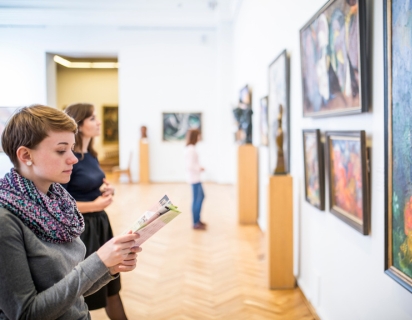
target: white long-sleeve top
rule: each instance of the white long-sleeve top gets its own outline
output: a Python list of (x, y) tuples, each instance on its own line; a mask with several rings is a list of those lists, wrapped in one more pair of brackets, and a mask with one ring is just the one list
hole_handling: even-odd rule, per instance
[(188, 145), (185, 149), (185, 158), (187, 177), (187, 182), (191, 184), (199, 183), (200, 181), (201, 167), (199, 163), (198, 155), (196, 149), (194, 145)]

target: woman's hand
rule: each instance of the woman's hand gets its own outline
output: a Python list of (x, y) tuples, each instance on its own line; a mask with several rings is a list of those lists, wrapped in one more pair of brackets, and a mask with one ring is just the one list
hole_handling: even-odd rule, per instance
[(113, 196), (111, 195), (105, 195), (107, 196), (101, 195), (103, 196), (100, 196), (93, 201), (93, 207), (96, 209), (92, 211), (101, 211), (103, 210), (110, 205), (113, 201)]
[(100, 188), (101, 194), (102, 192), (102, 196), (105, 196), (109, 195), (113, 196), (114, 194), (114, 187), (109, 183), (107, 179), (104, 178), (103, 180), (103, 184)]
[(130, 252), (127, 256), (123, 262), (115, 266), (109, 268), (110, 274), (112, 275), (116, 274), (120, 272), (128, 272), (133, 270), (136, 268), (137, 258), (137, 252), (141, 252), (143, 250), (139, 247), (132, 247)]
[(107, 242), (101, 247), (98, 249), (97, 253), (99, 257), (105, 265), (106, 267), (111, 268), (111, 272), (117, 273), (123, 270), (128, 271), (133, 270), (135, 266), (136, 262), (136, 252), (140, 252), (142, 250), (140, 248), (135, 246), (135, 240), (139, 238), (139, 235), (129, 231), (129, 233), (125, 235), (121, 235), (113, 238)]

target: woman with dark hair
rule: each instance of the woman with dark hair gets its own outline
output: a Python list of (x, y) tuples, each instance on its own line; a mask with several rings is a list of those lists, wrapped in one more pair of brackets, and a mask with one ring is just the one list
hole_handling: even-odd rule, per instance
[(204, 193), (200, 177), (201, 172), (204, 171), (204, 168), (200, 166), (197, 152), (195, 146), (199, 140), (200, 136), (200, 131), (196, 129), (191, 129), (187, 131), (186, 140), (186, 144), (185, 155), (187, 175), (187, 179), (188, 183), (192, 185), (193, 197), (192, 209), (193, 219), (193, 228), (197, 230), (206, 230), (206, 224), (201, 221), (200, 218), (202, 205), (204, 198)]
[[(66, 114), (73, 118), (78, 126), (78, 130), (74, 152), (79, 162), (73, 166), (73, 172), (69, 183), (64, 186), (76, 201), (77, 206), (83, 216), (85, 223), (85, 230), (80, 236), (86, 247), (86, 257), (94, 253), (101, 245), (109, 240), (113, 237), (112, 229), (107, 215), (104, 209), (108, 207), (113, 201), (114, 189), (112, 185), (105, 179), (105, 174), (101, 169), (97, 157), (97, 153), (93, 147), (93, 139), (100, 135), (100, 129), (101, 123), (97, 118), (95, 109), (92, 104), (84, 103), (76, 103), (68, 106), (65, 110)], [(120, 276), (118, 278), (85, 299), (90, 310), (105, 308), (107, 314), (110, 319), (127, 319), (119, 293), (121, 287), (120, 280)]]
[(2, 134), (1, 141), (3, 149), (13, 164), (13, 168), (0, 181), (0, 319), (91, 319), (83, 297), (91, 294), (114, 279), (117, 273), (134, 270), (136, 263), (136, 254), (141, 249), (133, 246), (138, 237), (134, 234), (121, 235), (110, 240), (85, 259), (86, 248), (78, 236), (84, 231), (84, 220), (78, 209), (74, 200), (60, 184), (69, 182), (73, 166), (79, 161), (72, 153), (77, 126), (73, 119), (56, 109), (38, 104), (21, 109), (10, 118)]

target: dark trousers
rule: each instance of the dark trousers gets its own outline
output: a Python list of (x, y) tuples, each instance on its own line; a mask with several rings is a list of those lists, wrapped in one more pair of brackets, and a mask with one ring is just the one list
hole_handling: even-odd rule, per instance
[(194, 225), (200, 222), (200, 214), (202, 205), (204, 198), (204, 192), (202, 186), (203, 185), (199, 182), (200, 183), (192, 184), (193, 196), (192, 211), (193, 217), (193, 221)]

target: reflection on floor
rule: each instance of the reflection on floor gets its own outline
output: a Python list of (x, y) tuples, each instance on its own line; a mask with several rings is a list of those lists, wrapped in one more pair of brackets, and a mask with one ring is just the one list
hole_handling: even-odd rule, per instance
[[(257, 226), (238, 226), (235, 205), (235, 187), (228, 185), (204, 184), (206, 196), (201, 218), (209, 225), (207, 231), (193, 230), (191, 223), (191, 188), (184, 184), (152, 184), (148, 185), (128, 184), (116, 184), (115, 202), (107, 210), (115, 234), (120, 234), (157, 200), (166, 193), (183, 213), (157, 234), (142, 245), (143, 250), (139, 255), (137, 268), (132, 272), (123, 274), (121, 296), (129, 319), (289, 319), (315, 319), (308, 308), (299, 289), (272, 291), (267, 289), (266, 278), (265, 243), (263, 234)], [(99, 320), (107, 319), (104, 310), (91, 311), (92, 319)]]

